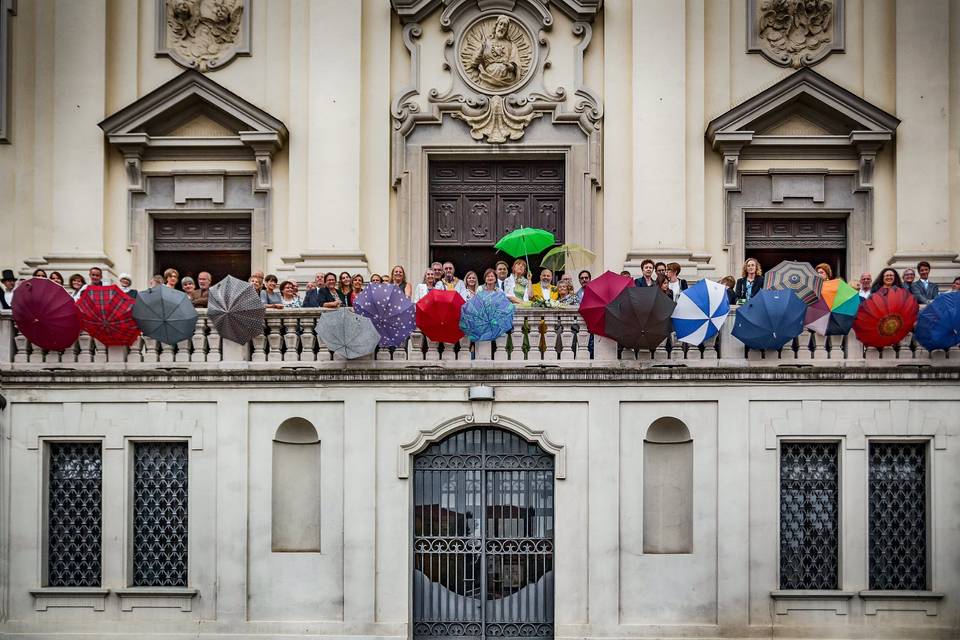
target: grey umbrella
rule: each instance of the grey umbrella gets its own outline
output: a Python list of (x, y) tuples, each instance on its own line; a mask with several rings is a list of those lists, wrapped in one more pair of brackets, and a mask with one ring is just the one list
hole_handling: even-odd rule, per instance
[(251, 284), (229, 275), (209, 289), (208, 302), (208, 317), (221, 336), (239, 344), (246, 344), (254, 337), (263, 333), (265, 313), (263, 304)]
[(348, 359), (358, 358), (372, 353), (380, 341), (381, 337), (370, 319), (347, 309), (340, 309), (335, 311), (323, 313), (317, 324), (316, 333), (326, 345), (328, 349)]
[(164, 344), (173, 345), (192, 337), (197, 323), (198, 315), (188, 296), (181, 291), (165, 286), (159, 285), (138, 293), (131, 314), (144, 335), (155, 339)]

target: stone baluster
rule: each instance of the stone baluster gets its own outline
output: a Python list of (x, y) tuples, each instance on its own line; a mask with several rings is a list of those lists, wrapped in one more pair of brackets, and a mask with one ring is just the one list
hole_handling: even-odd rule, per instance
[(424, 355), (425, 343), (428, 339), (419, 331), (415, 331), (408, 341), (410, 345), (409, 352), (409, 359), (419, 361), (424, 359)]
[(579, 324), (576, 316), (571, 315), (563, 316), (558, 319), (558, 324), (560, 347), (560, 352), (559, 356), (560, 360), (573, 360), (576, 356), (573, 345), (577, 325)]
[(492, 359), (496, 361), (506, 361), (509, 357), (509, 351), (508, 346), (511, 336), (511, 332), (508, 332), (496, 338), (493, 342), (493, 348)]
[(542, 360), (543, 356), (543, 348), (542, 341), (544, 328), (542, 318), (538, 316), (531, 316), (527, 319), (529, 352), (527, 354), (527, 360), (535, 361)]
[(129, 348), (126, 355), (126, 362), (132, 362), (137, 363), (142, 362), (143, 358), (142, 352), (144, 343), (144, 338), (141, 334)]
[(476, 355), (476, 361), (490, 362), (493, 358), (493, 351), (494, 341), (479, 341), (475, 343)]
[(94, 339), (92, 344), (93, 348), (93, 363), (107, 363), (107, 346), (98, 340)]
[[(191, 362), (191, 356), (192, 336), (189, 338), (181, 341), (176, 344), (175, 362)], [(201, 355), (202, 357), (202, 350)]]
[(159, 361), (165, 363), (174, 361), (174, 346), (157, 341), (157, 346), (159, 357)]
[(819, 361), (830, 359), (831, 355), (830, 351), (831, 341), (830, 336), (822, 336), (814, 331), (811, 336), (812, 346), (811, 351), (813, 359)]
[(581, 318), (577, 323), (576, 344), (576, 350), (575, 357), (581, 365), (587, 364), (591, 358), (590, 353), (590, 343), (591, 337), (584, 322)]
[(317, 355), (315, 351), (317, 340), (315, 329), (316, 318), (305, 317), (301, 319), (301, 328), (300, 341), (301, 345), (300, 354), (300, 361), (311, 362), (317, 360)]
[(159, 362), (159, 354), (158, 350), (159, 344), (157, 340), (146, 336), (142, 336), (144, 344), (143, 357), (143, 362), (148, 363), (155, 363)]
[(467, 361), (471, 360), (471, 343), (469, 338), (465, 335), (459, 340), (459, 350), (457, 355), (457, 359), (463, 361)]
[(814, 337), (816, 332), (806, 330), (797, 337), (798, 348), (795, 359), (799, 360), (808, 361), (815, 358), (816, 344)]
[(126, 361), (129, 350), (129, 346), (123, 345), (112, 345), (106, 348), (107, 354), (107, 361), (111, 363), (124, 362)]
[(5, 363), (14, 362), (15, 342), (14, 337), (16, 332), (13, 321), (11, 317), (0, 318), (0, 362)]
[(615, 363), (618, 359), (618, 343), (613, 339), (603, 336), (595, 335), (594, 358), (595, 361), (606, 363)]
[(192, 347), (191, 362), (204, 362), (206, 359), (208, 348), (206, 334), (206, 329), (208, 322), (205, 316), (198, 317), (198, 319), (192, 339)]
[(267, 361), (276, 362), (282, 361), (283, 357), (282, 351), (283, 335), (283, 318), (273, 316), (267, 318), (266, 322), (269, 330), (267, 337), (268, 348)]
[(426, 351), (423, 358), (428, 361), (436, 361), (440, 360), (439, 346), (437, 342), (429, 339), (426, 335), (422, 335), (423, 344), (425, 345)]
[(677, 351), (680, 355), (678, 356), (674, 354), (674, 339), (672, 334), (657, 346), (652, 355), (653, 359), (659, 361), (667, 360), (674, 357), (678, 357), (682, 360), (682, 352), (678, 347)]
[[(206, 362), (219, 362), (223, 360), (222, 351), (223, 341), (217, 329), (212, 322), (206, 321), (209, 328), (209, 332), (207, 339), (208, 350), (206, 357)], [(244, 348), (248, 348), (245, 344)]]
[(839, 341), (839, 349), (840, 353), (837, 357), (840, 359), (855, 361), (861, 361), (865, 359), (865, 347), (859, 340), (854, 332), (851, 331)]
[(14, 339), (15, 351), (13, 361), (15, 363), (27, 363), (31, 354), (29, 353), (32, 346), (24, 335), (18, 332)]
[[(698, 357), (704, 360), (716, 361), (720, 356), (721, 334), (718, 333), (705, 341), (698, 350), (699, 355), (693, 357), (696, 358)], [(690, 353), (694, 351), (694, 347), (691, 346), (688, 350), (688, 358), (690, 357)]]
[(559, 337), (559, 315), (546, 315), (541, 326), (546, 329), (543, 338), (544, 347), (543, 356), (543, 360), (554, 361), (559, 360), (559, 355), (557, 345)]
[[(389, 357), (385, 359), (402, 360), (408, 360), (411, 358), (412, 342), (412, 338), (408, 338), (403, 344), (393, 349), (389, 353)], [(381, 351), (385, 348), (381, 347)]]
[(894, 348), (897, 358), (901, 360), (907, 360), (914, 359), (915, 355), (915, 350), (918, 346), (914, 341), (912, 332), (906, 335)]
[(28, 348), (29, 355), (28, 356), (27, 362), (32, 363), (43, 363), (44, 359), (44, 354), (42, 349), (33, 343), (29, 343)]
[(265, 333), (261, 333), (254, 337), (252, 341), (252, 345), (253, 351), (251, 361), (256, 362), (265, 362), (267, 358), (268, 345), (267, 338)]
[(300, 352), (301, 342), (300, 337), (297, 332), (298, 328), (298, 322), (296, 317), (288, 317), (282, 320), (284, 332), (283, 339), (285, 350), (283, 356), (283, 361), (298, 361), (302, 358)]
[(507, 360), (519, 362), (525, 359), (523, 348), (525, 333), (525, 318), (515, 315), (512, 330), (507, 343)]
[(43, 356), (43, 362), (53, 364), (60, 364), (62, 351), (44, 351)]

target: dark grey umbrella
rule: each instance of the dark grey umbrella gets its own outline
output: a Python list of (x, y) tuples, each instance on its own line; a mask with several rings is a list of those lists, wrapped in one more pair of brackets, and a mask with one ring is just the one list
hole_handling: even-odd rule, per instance
[(166, 286), (158, 285), (139, 293), (135, 301), (132, 311), (133, 317), (143, 334), (164, 344), (173, 345), (193, 337), (198, 317), (197, 312), (188, 296), (181, 291)]
[(221, 336), (239, 344), (245, 344), (255, 337), (263, 333), (265, 313), (263, 304), (251, 284), (228, 275), (227, 277), (209, 289), (208, 302), (208, 317)]
[(670, 296), (663, 293), (657, 286), (652, 287), (627, 287), (612, 301), (606, 305), (605, 324), (606, 335), (625, 347), (633, 349), (654, 350), (665, 340), (672, 330), (671, 316), (677, 305)]
[(330, 312), (324, 312), (317, 323), (316, 332), (318, 336), (326, 345), (328, 349), (349, 359), (365, 356), (373, 352), (380, 341), (381, 337), (371, 320), (348, 309), (340, 309)]

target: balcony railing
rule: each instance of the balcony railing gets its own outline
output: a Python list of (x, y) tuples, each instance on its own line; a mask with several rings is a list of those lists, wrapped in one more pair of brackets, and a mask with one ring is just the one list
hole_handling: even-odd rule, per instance
[[(378, 349), (373, 355), (349, 361), (359, 366), (391, 367), (426, 361), (452, 367), (483, 367), (543, 363), (574, 367), (621, 366), (668, 363), (707, 367), (760, 365), (770, 366), (806, 363), (832, 366), (857, 365), (935, 364), (960, 366), (960, 348), (929, 352), (908, 335), (900, 344), (882, 349), (863, 346), (852, 332), (846, 336), (824, 338), (808, 331), (779, 351), (751, 351), (731, 334), (736, 311), (732, 311), (719, 335), (700, 346), (686, 345), (670, 337), (653, 352), (624, 349), (607, 338), (591, 337), (576, 310), (517, 309), (512, 332), (494, 341), (473, 343), (464, 338), (456, 345), (431, 342), (417, 330), (402, 348)], [(193, 337), (170, 347), (148, 337), (140, 337), (131, 347), (107, 347), (84, 332), (73, 346), (61, 352), (43, 351), (18, 332), (9, 311), (0, 313), (0, 368), (97, 367), (147, 368), (160, 362), (226, 368), (232, 363), (245, 367), (309, 366), (342, 367), (346, 361), (328, 350), (314, 330), (323, 310), (316, 309), (267, 310), (264, 334), (243, 346), (222, 338), (202, 309)]]

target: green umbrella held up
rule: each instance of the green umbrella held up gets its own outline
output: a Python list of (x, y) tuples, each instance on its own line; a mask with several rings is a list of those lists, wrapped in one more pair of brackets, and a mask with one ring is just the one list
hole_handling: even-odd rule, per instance
[(535, 228), (521, 227), (507, 234), (496, 243), (495, 248), (506, 253), (515, 258), (525, 257), (531, 254), (537, 254), (556, 243), (555, 236), (551, 232), (541, 229)]

